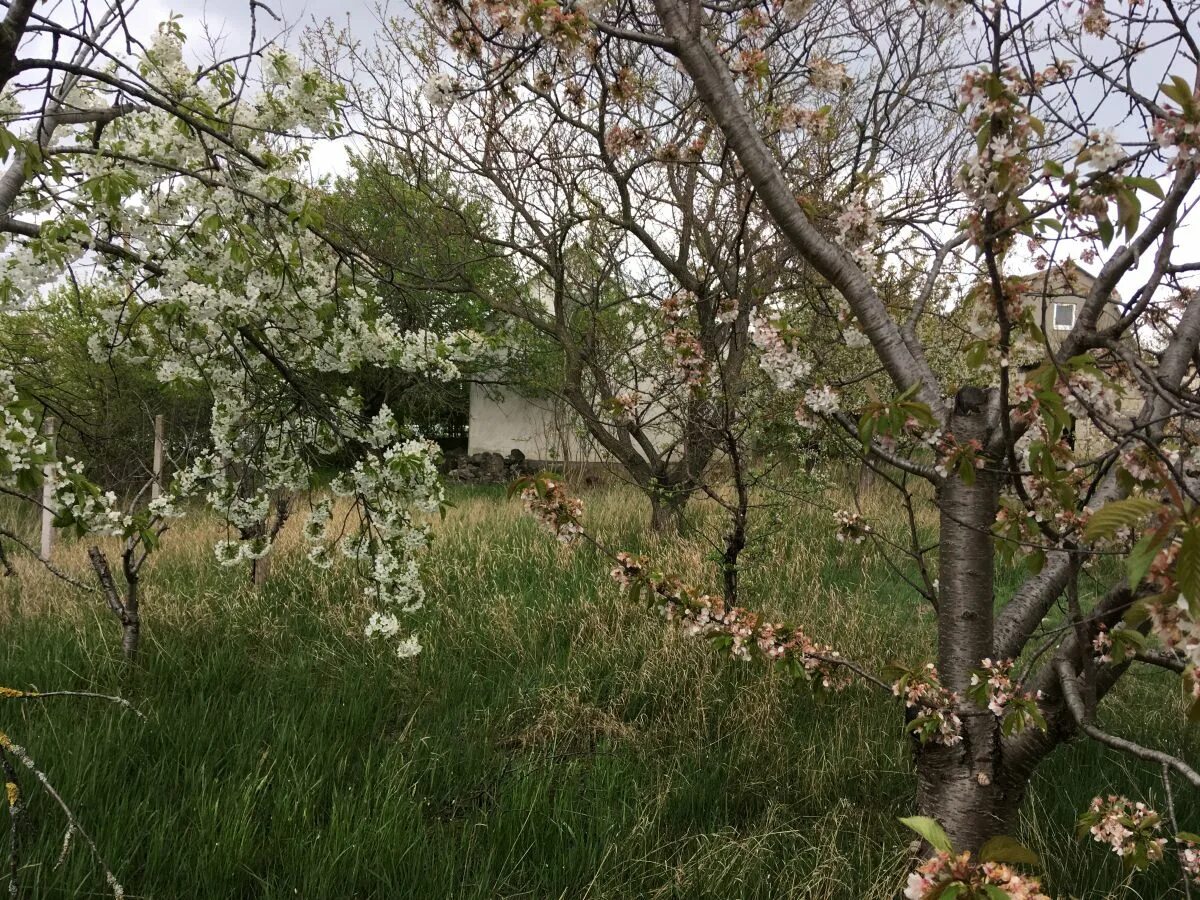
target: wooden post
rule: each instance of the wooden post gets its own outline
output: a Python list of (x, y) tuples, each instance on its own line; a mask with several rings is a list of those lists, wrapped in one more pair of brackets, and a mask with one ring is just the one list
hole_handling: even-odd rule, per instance
[[(51, 555), (54, 535), (53, 524), (54, 515), (53, 502), (55, 489), (54, 474), (55, 470), (53, 464), (48, 461), (44, 467), (44, 480), (42, 492), (42, 502), (40, 556), (41, 560), (48, 561)], [(44, 420), (43, 431), (53, 459), (55, 447), (56, 421), (51, 415)]]
[(152, 466), (153, 481), (151, 487), (151, 501), (156, 500), (161, 496), (163, 488), (163, 481), (165, 430), (164, 416), (159, 414), (154, 417), (154, 442)]

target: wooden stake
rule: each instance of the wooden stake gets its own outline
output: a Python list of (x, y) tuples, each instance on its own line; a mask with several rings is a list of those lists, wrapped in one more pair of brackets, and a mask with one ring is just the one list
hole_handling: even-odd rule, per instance
[(165, 424), (163, 414), (157, 414), (154, 419), (154, 442), (152, 466), (153, 481), (151, 487), (151, 501), (156, 500), (161, 496), (163, 488), (164, 448), (165, 440)]
[[(44, 467), (44, 480), (42, 494), (41, 536), (40, 549), (40, 560), (49, 561), (52, 552), (54, 536), (53, 521), (55, 514), (53, 507), (53, 501), (55, 489), (54, 474), (55, 470), (52, 462), (47, 462)], [(56, 420), (51, 415), (44, 420), (43, 431), (51, 451), (51, 456), (54, 457), (56, 426)]]

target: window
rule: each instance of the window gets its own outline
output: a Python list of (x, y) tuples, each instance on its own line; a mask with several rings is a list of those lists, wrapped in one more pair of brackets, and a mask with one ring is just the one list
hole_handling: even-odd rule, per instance
[(1076, 308), (1074, 304), (1068, 303), (1055, 303), (1053, 309), (1053, 326), (1055, 330), (1069, 330), (1075, 325), (1075, 314)]

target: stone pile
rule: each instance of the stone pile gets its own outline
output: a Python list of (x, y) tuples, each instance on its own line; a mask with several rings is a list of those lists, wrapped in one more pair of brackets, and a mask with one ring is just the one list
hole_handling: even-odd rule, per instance
[(451, 481), (469, 484), (506, 484), (523, 475), (533, 474), (538, 470), (527, 461), (525, 456), (519, 449), (512, 449), (507, 457), (495, 452), (485, 452), (469, 455), (464, 455), (446, 461), (449, 467), (445, 477)]

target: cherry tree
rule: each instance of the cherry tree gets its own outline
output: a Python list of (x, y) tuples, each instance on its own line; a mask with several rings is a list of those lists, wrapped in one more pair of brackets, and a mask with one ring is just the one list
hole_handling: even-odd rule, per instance
[[(436, 511), (441, 501), (431, 444), (401, 432), (387, 407), (367, 409), (350, 384), (351, 373), (378, 366), (450, 379), (474, 345), (469, 334), (444, 340), (428, 332), (400, 331), (354, 272), (361, 264), (322, 233), (317, 197), (303, 182), (312, 141), (336, 135), (342, 91), (281, 48), (256, 37), (261, 4), (252, 4), (252, 43), (246, 51), (199, 66), (187, 63), (186, 37), (176, 19), (164, 23), (145, 41), (129, 32), (128, 6), (112, 5), (66, 7), (45, 18), (24, 3), (9, 6), (5, 139), (10, 161), (0, 180), (0, 232), (9, 238), (0, 265), (0, 289), (11, 305), (37, 306), (40, 286), (85, 279), (107, 286), (102, 329), (92, 336), (91, 351), (98, 359), (156, 360), (161, 381), (203, 384), (213, 395), (211, 445), (162, 497), (136, 510), (122, 510), (66, 460), (59, 483), (77, 494), (55, 498), (56, 524), (86, 533), (120, 533), (135, 558), (155, 543), (161, 523), (180, 514), (188, 497), (202, 496), (229, 519), (230, 537), (215, 548), (222, 564), (261, 559), (270, 547), (269, 510), (285, 496), (327, 486), (354, 500), (353, 520), (331, 522), (328, 502), (316, 503), (306, 528), (314, 563), (327, 566), (336, 541), (347, 555), (369, 561), (371, 593), (380, 605), (369, 630), (398, 635), (400, 614), (420, 607), (422, 596), (415, 556), (428, 530), (415, 513)], [(28, 492), (46, 448), (24, 423), (6, 469), (24, 479), (14, 490)], [(411, 635), (398, 644), (404, 654), (420, 648)]]
[[(353, 387), (353, 375), (374, 366), (450, 380), (476, 346), (471, 334), (440, 335), (397, 328), (358, 272), (363, 263), (323, 233), (317, 195), (305, 184), (305, 168), (313, 141), (337, 135), (343, 91), (260, 34), (260, 19), (275, 16), (262, 3), (250, 2), (251, 34), (246, 50), (194, 63), (180, 21), (171, 18), (149, 34), (136, 34), (129, 23), (137, 1), (63, 4), (42, 11), (30, 0), (9, 0), (0, 29), (0, 148), (6, 163), (0, 178), (0, 294), (8, 307), (35, 311), (47, 290), (94, 285), (101, 325), (89, 340), (92, 357), (155, 366), (159, 380), (200, 385), (212, 396), (212, 425), (207, 448), (155, 500), (125, 502), (103, 489), (71, 458), (57, 459), (9, 374), (0, 375), (0, 491), (36, 504), (44, 472), (53, 477), (55, 526), (86, 536), (110, 535), (124, 539), (120, 582), (99, 546), (89, 550), (102, 595), (121, 622), (127, 656), (138, 652), (138, 580), (142, 566), (172, 520), (186, 514), (190, 502), (201, 498), (227, 519), (229, 535), (215, 547), (215, 563), (260, 560), (271, 549), (271, 507), (297, 496), (309, 498), (303, 530), (313, 565), (328, 566), (337, 552), (364, 563), (367, 601), (376, 609), (363, 629), (389, 638), (401, 659), (421, 651), (417, 635), (402, 624), (424, 601), (417, 559), (430, 534), (427, 517), (443, 504), (434, 444), (400, 428), (387, 406), (368, 407)], [(20, 795), (11, 759), (36, 772), (42, 788), (62, 802), (16, 738), (0, 732), (0, 745), (16, 842)], [(27, 699), (35, 695), (4, 687), (1, 697)], [(114, 895), (123, 890), (104, 867)], [(335, 509), (330, 492), (349, 501)]]
[[(1178, 690), (1161, 698), (1168, 714), (1200, 716), (1200, 533), (1196, 529), (1195, 361), (1200, 340), (1200, 301), (1188, 278), (1200, 265), (1185, 238), (1196, 194), (1200, 99), (1194, 4), (1162, 0), (1125, 4), (919, 3), (903, 10), (852, 0), (720, 3), (703, 0), (445, 0), (438, 6), (443, 44), (426, 58), (449, 71), (430, 80), (427, 92), (442, 103), (475, 103), (481, 90), (509, 87), (514, 99), (492, 94), (495, 132), (508, 135), (508, 111), (538, 92), (568, 101), (573, 69), (618, 57), (649, 57), (686, 80), (695, 131), (715, 135), (736, 161), (738, 181), (769, 226), (763, 239), (783, 242), (786, 267), (804, 267), (845, 306), (847, 323), (889, 380), (893, 394), (850, 410), (820, 364), (820, 348), (766, 305), (756, 337), (759, 359), (794, 402), (798, 427), (841, 430), (910, 505), (926, 483), (940, 518), (940, 544), (930, 549), (913, 535), (911, 561), (923, 577), (913, 580), (936, 613), (937, 643), (928, 666), (882, 678), (790, 627), (654, 572), (652, 561), (618, 556), (614, 577), (646, 594), (691, 633), (708, 635), (742, 658), (760, 656), (832, 687), (848, 674), (892, 689), (903, 701), (915, 743), (920, 831), (931, 856), (911, 878), (905, 896), (1043, 896), (1038, 885), (1007, 866), (1025, 856), (1007, 841), (1036, 766), (1063, 743), (1079, 735), (1162, 768), (1167, 791), (1200, 789), (1200, 774), (1187, 761), (1100, 728), (1095, 712), (1119, 680), (1143, 665), (1179, 673)], [(824, 91), (840, 98), (866, 92), (868, 117), (892, 102), (904, 109), (903, 124), (863, 146), (865, 177), (826, 199), (796, 188), (808, 155), (789, 152), (792, 127), (820, 127), (829, 113), (803, 94)], [(1139, 865), (1161, 857), (1167, 844), (1187, 880), (1198, 876), (1195, 835), (1165, 831), (1171, 818), (1122, 798), (1098, 798), (1082, 821), (1095, 838)], [(903, 160), (921, 140), (950, 131), (932, 181), (948, 190), (914, 211)], [(556, 481), (524, 485), (525, 502), (563, 539), (573, 539), (579, 514)], [(935, 369), (923, 321), (969, 318), (955, 364)], [(1097, 270), (1078, 288), (1077, 316), (1056, 332), (1055, 303), (1078, 268), (1072, 257)], [(648, 125), (630, 135), (640, 153), (659, 161), (680, 138)], [(925, 34), (953, 34), (956, 47), (940, 55), (896, 38), (899, 20)], [(876, 540), (876, 531), (854, 511), (843, 511), (836, 522), (846, 541)], [(880, 273), (915, 273), (921, 285), (902, 303), (886, 291)], [(998, 589), (999, 573), (1021, 562), (1027, 575), (1014, 591)], [(646, 107), (669, 102), (659, 81), (646, 89)], [(1084, 422), (1100, 439), (1075, 440)], [(451, 111), (444, 140), (459, 140)], [(1129, 563), (1114, 577), (1111, 558)]]
[[(688, 498), (715, 491), (714, 460), (741, 466), (735, 446), (745, 445), (763, 404), (764, 373), (748, 362), (753, 352), (756, 321), (770, 308), (794, 305), (793, 296), (813, 293), (814, 274), (778, 233), (724, 135), (710, 123), (691, 80), (656, 49), (600, 33), (589, 52), (542, 55), (518, 50), (517, 23), (527, 18), (551, 28), (559, 14), (548, 8), (496, 12), (515, 33), (474, 36), (432, 9), (383, 19), (374, 45), (364, 48), (329, 25), (310, 35), (330, 71), (346, 72), (352, 124), (380, 154), (399, 155), (447, 179), (455, 195), (476, 198), (491, 211), (479, 238), (526, 276), (526, 284), (507, 291), (468, 281), (462, 285), (551, 344), (562, 355), (561, 374), (550, 387), (574, 412), (596, 446), (650, 498), (654, 527), (673, 529)], [(888, 187), (896, 220), (927, 218), (951, 187), (932, 162), (952, 151), (955, 141), (911, 116), (941, 77), (915, 71), (898, 56), (894, 45), (877, 67), (881, 84), (906, 90), (909, 99), (877, 102), (872, 91), (841, 91), (844, 81), (834, 60), (820, 85), (762, 81), (755, 53), (741, 61), (740, 77), (762, 85), (763, 116), (788, 162), (791, 188), (834, 217), (837, 197), (865, 197), (883, 166), (896, 176)], [(891, 4), (870, 22), (942, 59), (951, 41)], [(844, 238), (862, 251), (894, 228), (867, 218), (837, 222)], [(845, 52), (838, 36), (865, 24), (832, 13), (813, 31), (812, 46)], [(815, 300), (850, 340), (862, 337), (834, 297)], [(451, 56), (433, 49), (450, 45), (468, 52)], [(786, 382), (796, 374), (770, 373)]]

